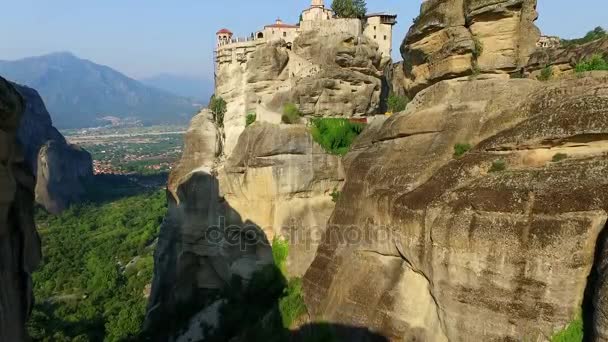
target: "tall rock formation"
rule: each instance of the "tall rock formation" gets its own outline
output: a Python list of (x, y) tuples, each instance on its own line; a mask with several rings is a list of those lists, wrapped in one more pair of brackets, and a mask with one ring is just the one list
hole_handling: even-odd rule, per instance
[(16, 136), (25, 104), (23, 99), (9, 82), (0, 77), (0, 341), (27, 341), (27, 335), (25, 327), (33, 302), (31, 275), (39, 263), (41, 254), (40, 243), (33, 220), (34, 188), (35, 181), (27, 166), (21, 149), (17, 142)]
[(73, 203), (77, 203), (85, 193), (84, 184), (93, 174), (92, 165), (92, 159), (89, 153), (77, 146), (69, 144), (61, 134), (52, 124), (51, 118), (39, 94), (33, 89), (24, 86), (14, 85), (25, 101), (26, 105), (18, 132), (18, 139), (23, 147), (25, 159), (30, 169), (36, 177), (36, 201), (52, 213), (59, 213)]
[(536, 0), (429, 0), (422, 3), (420, 16), (416, 18), (401, 47), (401, 52), (404, 59), (404, 68), (406, 79), (406, 87), (411, 95), (441, 80), (481, 73), (510, 73), (520, 70), (526, 65), (529, 57), (534, 51), (541, 32), (533, 25), (537, 17)]
[[(546, 84), (534, 80), (515, 79), (455, 80), (443, 81), (420, 92), (405, 112), (391, 117), (380, 127), (368, 130), (347, 157), (345, 185), (316, 256), (304, 279), (306, 301), (311, 315), (324, 321), (353, 326), (366, 326), (394, 341), (412, 340), (449, 341), (533, 340), (549, 336), (569, 323), (585, 303), (586, 323), (597, 340), (606, 340), (606, 320), (605, 226), (608, 215), (606, 191), (608, 115), (608, 72)], [(473, 150), (461, 157), (454, 157), (454, 145), (460, 143), (472, 144)], [(366, 237), (353, 240), (347, 236)]]
[(259, 45), (236, 61), (231, 57), (219, 59), (216, 75), (216, 95), (222, 97), (228, 104), (228, 110), (225, 116), (226, 154), (230, 155), (236, 144), (239, 136), (245, 127), (245, 118), (248, 113), (256, 113), (258, 120), (274, 123), (280, 123), (283, 104), (290, 102), (295, 103), (306, 116), (317, 116), (350, 117), (371, 115), (377, 112), (381, 104), (383, 74), (388, 61), (382, 59), (375, 42), (362, 35), (356, 36), (341, 32), (328, 32), (321, 30), (302, 32), (291, 47), (283, 41), (275, 41)]
[(155, 272), (146, 328), (152, 329), (163, 321), (167, 315), (176, 315), (184, 305), (197, 309), (189, 314), (219, 309), (215, 293), (227, 287), (235, 276), (249, 281), (253, 273), (273, 263), (271, 243), (275, 237), (285, 239), (291, 246), (286, 268), (290, 275), (301, 277), (311, 263), (327, 221), (334, 208), (331, 192), (339, 188), (343, 180), (340, 158), (326, 153), (320, 146), (313, 142), (309, 129), (303, 125), (287, 125), (257, 122), (247, 127), (239, 137), (231, 155), (220, 156), (219, 128), (215, 127), (210, 112), (204, 111), (194, 118), (186, 135), (184, 153), (179, 164), (170, 175), (168, 190), (169, 210), (161, 229), (161, 234), (155, 257)]

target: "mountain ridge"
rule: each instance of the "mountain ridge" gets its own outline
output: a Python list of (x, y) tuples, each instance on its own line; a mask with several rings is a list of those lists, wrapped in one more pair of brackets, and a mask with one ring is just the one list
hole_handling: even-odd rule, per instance
[(89, 60), (80, 58), (70, 52), (58, 52), (45, 55), (29, 57), (12, 61), (0, 61), (0, 74), (12, 81), (38, 90), (53, 117), (53, 121), (58, 128), (80, 128), (100, 125), (99, 121), (102, 117), (110, 115), (122, 118), (134, 117), (145, 124), (176, 124), (187, 123), (197, 109), (196, 101), (176, 95), (164, 90), (151, 87), (108, 66), (95, 63)]

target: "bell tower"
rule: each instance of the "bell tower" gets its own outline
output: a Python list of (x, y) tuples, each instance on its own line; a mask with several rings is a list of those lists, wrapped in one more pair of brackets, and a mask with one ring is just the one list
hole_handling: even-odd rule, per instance
[(325, 7), (324, 4), (324, 0), (312, 0), (312, 6), (310, 7), (320, 7), (324, 8)]

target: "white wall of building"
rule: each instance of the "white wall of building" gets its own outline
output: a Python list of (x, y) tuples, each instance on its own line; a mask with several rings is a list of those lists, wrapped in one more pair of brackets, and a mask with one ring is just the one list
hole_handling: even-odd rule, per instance
[(379, 51), (383, 54), (383, 57), (391, 57), (392, 51), (392, 33), (393, 29), (392, 25), (388, 24), (383, 24), (380, 16), (368, 17), (365, 28), (363, 32), (365, 36), (377, 42), (379, 47)]

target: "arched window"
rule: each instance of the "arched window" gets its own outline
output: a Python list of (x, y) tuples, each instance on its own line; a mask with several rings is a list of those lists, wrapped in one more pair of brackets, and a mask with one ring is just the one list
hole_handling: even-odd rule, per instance
[(259, 39), (263, 39), (264, 37), (264, 36), (263, 32), (259, 32), (257, 35), (258, 40)]

